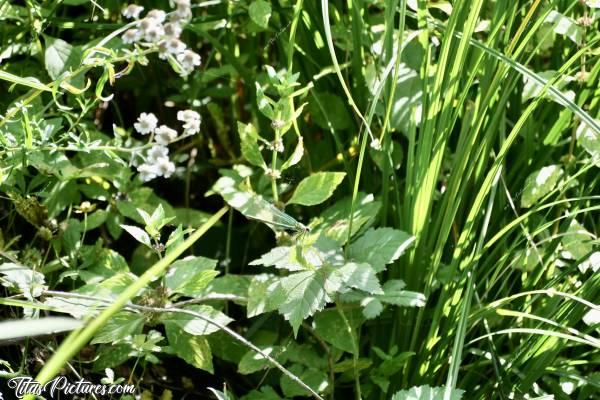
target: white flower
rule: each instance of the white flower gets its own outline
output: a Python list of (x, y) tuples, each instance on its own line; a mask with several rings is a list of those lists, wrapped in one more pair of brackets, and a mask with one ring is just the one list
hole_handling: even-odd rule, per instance
[(200, 130), (201, 119), (200, 114), (192, 110), (184, 110), (177, 113), (177, 119), (184, 122), (183, 129), (184, 127), (184, 134), (189, 135), (197, 134)]
[(155, 165), (158, 170), (160, 174), (166, 178), (169, 178), (175, 171), (175, 165), (174, 163), (170, 161), (168, 157), (160, 157), (160, 158), (156, 160), (156, 164)]
[(161, 158), (168, 157), (169, 150), (168, 147), (160, 145), (154, 145), (148, 150), (147, 155), (147, 160), (150, 162), (157, 162), (155, 161)]
[(141, 36), (141, 32), (137, 29), (128, 29), (122, 36), (123, 43), (128, 44), (134, 43), (140, 40), (142, 35)]
[(137, 169), (140, 175), (140, 179), (144, 182), (150, 181), (160, 175), (160, 171), (156, 166), (145, 163), (137, 167)]
[(191, 9), (191, 4), (189, 0), (178, 0), (174, 3), (176, 3), (176, 9), (175, 14), (178, 18), (182, 19), (186, 19), (191, 18), (192, 14)]
[(164, 60), (168, 59), (169, 53), (167, 46), (167, 42), (164, 40), (158, 43), (158, 55), (159, 59)]
[(171, 21), (173, 22), (166, 23), (164, 26), (165, 35), (169, 37), (179, 38), (182, 32), (182, 28), (179, 22), (177, 21)]
[(122, 14), (125, 18), (130, 19), (134, 18), (135, 19), (139, 18), (140, 13), (144, 10), (144, 6), (139, 6), (135, 4), (130, 4), (122, 10)]
[(172, 129), (165, 125), (161, 125), (160, 127), (155, 130), (155, 138), (156, 142), (162, 145), (166, 146), (177, 138), (177, 132), (173, 129)]
[(193, 71), (194, 67), (201, 65), (201, 57), (196, 53), (190, 50), (186, 50), (177, 56), (178, 61), (180, 62), (183, 68), (186, 73)]
[(182, 41), (177, 38), (174, 37), (167, 40), (165, 45), (168, 53), (176, 55), (181, 53), (186, 49), (186, 45)]
[(152, 9), (154, 10), (149, 11), (147, 15), (145, 16), (148, 18), (152, 18), (156, 20), (160, 23), (164, 22), (166, 17), (166, 13), (162, 10), (156, 9)]
[(146, 17), (141, 21), (140, 26), (145, 40), (149, 42), (157, 42), (165, 34), (164, 29), (160, 22), (156, 19), (151, 17)]
[(372, 148), (378, 151), (382, 149), (381, 143), (379, 139), (375, 138), (371, 141), (370, 146)]
[(155, 130), (158, 122), (158, 120), (153, 113), (141, 113), (137, 121), (139, 122), (134, 123), (134, 127), (136, 131), (144, 135), (151, 133)]
[(282, 139), (280, 138), (275, 141), (274, 140), (273, 147), (276, 152), (283, 153), (284, 149), (284, 145)]

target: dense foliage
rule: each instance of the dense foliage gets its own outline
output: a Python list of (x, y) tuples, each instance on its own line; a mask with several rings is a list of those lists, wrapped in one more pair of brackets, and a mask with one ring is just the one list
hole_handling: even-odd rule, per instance
[(600, 253), (598, 237), (600, 181), (599, 1), (419, 0), (253, 0), (223, 1), (156, 0), (130, 5), (113, 0), (13, 1), (0, 1), (0, 263), (0, 393), (10, 377), (31, 376), (43, 383), (60, 374), (105, 383), (134, 383), (138, 398), (278, 399), (295, 397), (377, 399), (589, 399), (599, 393)]

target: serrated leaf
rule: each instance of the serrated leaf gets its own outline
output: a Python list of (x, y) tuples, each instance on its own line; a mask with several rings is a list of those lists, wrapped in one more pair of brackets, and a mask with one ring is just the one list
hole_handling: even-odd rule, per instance
[(388, 280), (383, 286), (384, 294), (374, 296), (379, 300), (383, 302), (399, 306), (420, 307), (424, 307), (426, 299), (424, 295), (416, 292), (403, 290), (405, 286), (404, 282), (400, 280)]
[(248, 289), (247, 316), (250, 318), (269, 311), (276, 310), (285, 300), (284, 294), (283, 294), (279, 285), (279, 278), (275, 276), (267, 274), (254, 275)]
[[(272, 366), (271, 362), (269, 361), (260, 354), (250, 349), (242, 358), (238, 365), (238, 372), (245, 375), (256, 372), (268, 367)], [(278, 362), (284, 364), (287, 360), (287, 355), (285, 349), (280, 346), (269, 346), (260, 348), (262, 352), (278, 361)]]
[(129, 225), (121, 224), (121, 227), (124, 229), (139, 242), (151, 248), (152, 248), (151, 240), (150, 237), (147, 232), (142, 229), (138, 227)]
[(315, 271), (305, 271), (296, 273), (286, 277), (281, 280), (281, 287), (286, 297), (286, 301), (279, 307), (279, 311), (290, 323), (296, 335), (303, 320), (312, 315), (317, 311), (321, 310), (327, 303), (332, 301), (331, 294), (335, 293), (343, 285), (338, 275), (333, 274), (331, 268), (322, 268)]
[(590, 269), (595, 272), (600, 268), (599, 261), (600, 252), (594, 252), (593, 254), (594, 246), (595, 236), (589, 232), (579, 223), (575, 220), (573, 220), (561, 240), (564, 249), (561, 255), (565, 258), (579, 261), (578, 269), (583, 273), (587, 272)]
[[(170, 323), (178, 326), (186, 332), (192, 335), (198, 336), (207, 335), (219, 331), (219, 327), (193, 315), (181, 313), (166, 313), (161, 318), (161, 322), (168, 324)], [(201, 315), (224, 326), (228, 325), (233, 320), (226, 315), (210, 306), (206, 305), (194, 305), (184, 308)]]
[[(587, 153), (591, 156), (592, 162), (598, 167), (600, 167), (600, 134), (597, 133), (584, 122), (581, 122), (576, 131), (576, 135), (577, 139), (579, 145), (583, 147)], [(600, 123), (600, 120), (595, 120), (599, 123)]]
[(385, 270), (385, 265), (393, 262), (401, 256), (415, 241), (415, 237), (401, 231), (385, 227), (387, 228), (371, 229), (369, 230), (349, 246), (348, 251), (349, 258), (360, 262), (364, 262), (370, 264), (377, 273)]
[(298, 204), (308, 206), (316, 205), (321, 203), (328, 199), (332, 195), (334, 191), (344, 178), (346, 174), (343, 172), (318, 172), (307, 177), (302, 180), (296, 189), (292, 197), (287, 204)]
[(175, 354), (194, 367), (213, 373), (212, 356), (210, 346), (206, 338), (199, 336), (191, 335), (187, 333), (175, 323), (165, 323), (165, 327), (168, 340), (170, 347), (174, 350)]
[(552, 191), (563, 175), (563, 170), (557, 165), (550, 165), (532, 173), (526, 178), (521, 201), (521, 207), (528, 208), (535, 204), (540, 199)]
[(165, 284), (172, 292), (186, 295), (192, 297), (200, 295), (202, 292), (220, 272), (214, 270), (217, 264), (216, 260), (211, 259), (199, 256), (191, 256), (174, 262), (170, 267), (165, 277)]
[(243, 156), (250, 164), (264, 168), (266, 167), (266, 165), (258, 145), (258, 133), (253, 124), (245, 124), (241, 122), (238, 122), (238, 131), (240, 138), (241, 151)]
[(128, 336), (138, 334), (142, 332), (143, 323), (146, 317), (143, 314), (127, 312), (120, 312), (107, 321), (98, 331), (91, 342), (92, 344), (103, 343), (112, 343), (125, 338)]
[[(443, 400), (445, 388), (443, 387), (431, 387), (427, 385), (419, 386), (413, 387), (407, 390), (402, 390), (397, 392), (393, 395), (392, 400)], [(453, 389), (451, 395), (450, 400), (460, 400), (464, 392), (463, 390), (457, 389)]]
[(272, 12), (270, 3), (264, 0), (255, 0), (250, 4), (249, 9), (249, 16), (255, 23), (263, 28), (267, 28), (270, 17)]
[(368, 263), (349, 263), (335, 271), (341, 276), (345, 286), (349, 288), (358, 289), (371, 294), (382, 294), (384, 293), (381, 287), (375, 271)]

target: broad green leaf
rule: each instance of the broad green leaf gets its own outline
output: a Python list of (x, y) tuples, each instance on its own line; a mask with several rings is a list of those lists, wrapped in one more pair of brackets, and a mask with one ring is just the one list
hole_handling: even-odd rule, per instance
[[(250, 349), (242, 358), (238, 365), (238, 372), (245, 375), (250, 374), (270, 367), (273, 365), (260, 354)], [(278, 361), (278, 362), (284, 364), (287, 360), (287, 355), (284, 347), (278, 346), (268, 346), (260, 348), (262, 352)]]
[(342, 282), (339, 276), (332, 273), (332, 268), (322, 268), (315, 271), (307, 271), (299, 272), (281, 279), (281, 287), (286, 297), (286, 301), (279, 307), (279, 311), (290, 323), (296, 335), (303, 320), (312, 315), (317, 311), (321, 310), (327, 303), (332, 301), (331, 295), (337, 291), (342, 286)]
[(264, 0), (255, 0), (250, 4), (249, 9), (249, 15), (252, 20), (258, 25), (263, 28), (267, 28), (270, 17), (272, 12), (270, 3)]
[(302, 180), (296, 189), (292, 197), (288, 202), (288, 204), (298, 204), (308, 206), (316, 205), (321, 203), (328, 199), (332, 195), (334, 191), (344, 178), (346, 174), (342, 172), (318, 172), (307, 177)]
[(174, 323), (165, 323), (166, 334), (170, 347), (174, 350), (175, 354), (193, 366), (200, 369), (213, 373), (212, 355), (210, 347), (206, 338), (189, 334), (184, 331), (181, 327)]
[(304, 152), (304, 144), (302, 136), (298, 136), (297, 144), (293, 152), (290, 156), (284, 163), (281, 167), (281, 172), (295, 165), (302, 159)]
[(556, 11), (552, 10), (546, 17), (544, 23), (550, 24), (552, 26), (555, 33), (561, 35), (568, 37), (572, 41), (578, 45), (582, 43), (583, 38), (584, 28), (578, 25), (577, 22), (568, 17), (563, 15)]
[(403, 290), (405, 286), (404, 282), (400, 280), (388, 280), (383, 286), (384, 294), (374, 296), (379, 300), (383, 302), (399, 306), (416, 307), (424, 307), (426, 299), (424, 295), (416, 292)]
[(596, 166), (600, 167), (600, 134), (597, 133), (592, 129), (584, 122), (581, 122), (576, 131), (576, 135), (579, 146), (580, 145), (590, 154), (592, 161)]
[[(295, 364), (288, 370), (300, 378), (300, 380), (306, 384), (318, 393), (322, 393), (328, 389), (329, 384), (327, 374), (322, 370), (311, 368), (306, 368), (297, 364)], [(280, 386), (285, 396), (289, 398), (304, 397), (311, 395), (308, 391), (295, 382), (286, 375), (282, 375), (280, 379)]]
[(356, 261), (370, 264), (377, 273), (385, 270), (385, 265), (392, 263), (400, 257), (415, 241), (415, 237), (401, 231), (385, 227), (387, 228), (370, 229), (349, 246), (348, 251), (348, 257)]
[(121, 227), (127, 231), (134, 239), (152, 249), (152, 245), (150, 237), (144, 230), (140, 228), (135, 226), (122, 224)]
[(61, 39), (45, 36), (46, 46), (44, 57), (45, 65), (49, 75), (52, 79), (56, 79), (65, 72), (66, 72), (79, 66), (81, 60), (82, 54), (81, 50), (73, 46)]
[(563, 176), (563, 169), (557, 165), (550, 165), (530, 174), (525, 181), (521, 202), (521, 207), (528, 208), (535, 204), (540, 199), (552, 191)]
[(169, 268), (165, 278), (165, 284), (172, 292), (181, 294), (192, 297), (198, 296), (218, 274), (219, 272), (214, 270), (218, 261), (199, 256), (190, 256), (183, 259), (175, 261)]
[(109, 299), (115, 298), (119, 295), (139, 277), (129, 272), (120, 272), (99, 283), (87, 284), (75, 290), (77, 293), (95, 296), (100, 298)]
[(358, 289), (371, 294), (382, 294), (384, 293), (381, 287), (375, 271), (368, 263), (348, 263), (335, 272), (340, 275), (346, 287), (351, 288)]
[[(332, 128), (336, 130), (341, 130), (348, 129), (352, 123), (352, 118), (348, 111), (344, 102), (340, 97), (334, 94), (326, 92), (319, 92), (319, 93), (312, 91), (312, 95), (309, 100), (308, 109), (314, 122), (322, 128), (324, 129), (328, 129)], [(326, 111), (326, 115), (322, 112), (321, 106)]]
[(275, 276), (267, 274), (254, 275), (248, 289), (247, 316), (250, 318), (269, 311), (276, 310), (285, 299), (277, 299), (276, 292), (279, 287), (279, 278)]
[(131, 219), (141, 225), (145, 222), (139, 213), (138, 209), (142, 209), (148, 213), (153, 213), (160, 203), (163, 208), (167, 218), (175, 216), (175, 213), (173, 209), (167, 202), (156, 195), (150, 187), (139, 187), (128, 193), (126, 198), (122, 200), (117, 200), (116, 204), (118, 210), (122, 215)]
[(238, 131), (240, 138), (241, 151), (244, 158), (251, 164), (259, 167), (266, 168), (266, 165), (260, 150), (258, 143), (258, 133), (253, 124), (245, 124), (241, 122), (238, 122)]
[(92, 344), (105, 343), (112, 343), (133, 335), (141, 333), (145, 317), (143, 314), (128, 312), (120, 312), (112, 317), (112, 318), (98, 330), (91, 342)]
[(240, 398), (240, 400), (281, 400), (281, 397), (277, 393), (272, 387), (267, 385), (268, 386), (262, 386), (257, 390), (253, 390)]
[(102, 371), (106, 368), (119, 366), (126, 362), (130, 357), (133, 349), (129, 343), (120, 343), (115, 345), (106, 345), (98, 347), (97, 353), (99, 357), (94, 361), (93, 370), (96, 371)]
[(562, 257), (573, 260), (577, 260), (580, 262), (578, 266), (579, 270), (583, 273), (587, 272), (590, 268), (595, 273), (600, 267), (600, 251), (593, 252), (596, 239), (594, 235), (589, 232), (579, 223), (575, 220), (573, 220), (562, 238), (563, 252), (561, 253)]
[(357, 310), (348, 312), (344, 311), (346, 320), (349, 322), (347, 326), (345, 322), (340, 310), (336, 308), (332, 308), (320, 312), (315, 315), (313, 319), (313, 328), (323, 339), (339, 349), (354, 354), (355, 352), (355, 347), (353, 343), (353, 336), (357, 337), (356, 333), (352, 334), (350, 329), (355, 330), (365, 321)]
[(76, 329), (80, 327), (82, 322), (75, 319), (63, 317), (43, 317), (45, 318), (33, 319), (7, 320), (0, 322), (0, 342), (12, 339), (22, 339), (40, 335), (54, 334), (68, 331)]
[[(413, 387), (407, 390), (402, 390), (397, 392), (393, 395), (392, 400), (444, 400), (444, 395), (445, 387), (431, 387), (427, 385), (421, 386)], [(453, 389), (449, 400), (460, 400), (464, 392), (463, 390), (457, 389)]]
[(0, 282), (4, 286), (16, 290), (24, 295), (27, 299), (31, 300), (42, 295), (43, 291), (48, 288), (45, 284), (45, 280), (44, 275), (25, 266), (10, 262), (6, 263), (0, 264), (0, 274), (2, 278)]
[[(174, 324), (178, 326), (186, 332), (192, 335), (198, 336), (207, 335), (219, 331), (219, 327), (193, 315), (181, 313), (168, 313), (161, 316), (161, 322), (168, 324)], [(186, 309), (197, 313), (210, 320), (225, 326), (234, 320), (210, 306), (206, 305), (193, 305), (185, 308)]]

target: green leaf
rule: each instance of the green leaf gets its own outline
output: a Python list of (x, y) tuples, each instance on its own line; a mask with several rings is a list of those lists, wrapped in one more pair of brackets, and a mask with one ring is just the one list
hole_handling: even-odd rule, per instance
[(270, 386), (261, 386), (259, 390), (253, 390), (240, 398), (240, 400), (281, 400), (281, 398), (274, 389)]
[(143, 314), (127, 312), (120, 312), (112, 317), (109, 321), (100, 328), (91, 342), (92, 344), (103, 343), (112, 343), (133, 335), (141, 333), (145, 317)]
[(175, 354), (194, 367), (213, 373), (212, 354), (207, 339), (201, 336), (195, 336), (187, 333), (175, 323), (165, 323), (166, 332), (168, 341)]
[(336, 273), (340, 274), (346, 287), (351, 288), (358, 289), (371, 294), (382, 294), (384, 293), (381, 287), (375, 271), (368, 263), (348, 263), (336, 271)]
[[(443, 387), (431, 387), (427, 385), (421, 386), (413, 387), (407, 390), (403, 390), (398, 392), (393, 395), (392, 400), (443, 400), (445, 388)], [(460, 400), (464, 392), (463, 390), (457, 389), (452, 389), (450, 400)]]
[(400, 280), (388, 280), (383, 286), (383, 290), (384, 294), (374, 296), (379, 300), (383, 302), (399, 306), (416, 307), (424, 307), (426, 299), (424, 295), (416, 292), (403, 290), (405, 286), (404, 282)]
[[(329, 388), (328, 379), (326, 373), (318, 369), (310, 368), (306, 368), (295, 363), (289, 370), (301, 380), (318, 393), (322, 393)], [(280, 386), (285, 396), (289, 398), (310, 396), (310, 393), (286, 375), (282, 375), (280, 379)]]
[(270, 17), (272, 12), (270, 3), (264, 0), (255, 0), (250, 4), (249, 9), (249, 15), (252, 20), (258, 25), (263, 28), (267, 28)]
[(122, 224), (121, 227), (124, 229), (139, 242), (149, 247), (150, 248), (152, 248), (152, 245), (150, 237), (144, 230), (138, 227), (129, 225)]
[(39, 335), (55, 334), (77, 329), (82, 325), (81, 321), (72, 318), (60, 317), (43, 317), (45, 318), (35, 319), (5, 320), (0, 323), (0, 342), (12, 339), (21, 338), (28, 338)]
[(279, 307), (279, 311), (290, 323), (296, 335), (303, 320), (323, 308), (327, 303), (332, 301), (331, 295), (337, 291), (343, 285), (339, 275), (333, 274), (331, 268), (322, 268), (315, 271), (304, 271), (286, 277), (281, 280), (281, 287), (285, 295), (286, 301)]
[(129, 343), (122, 343), (114, 345), (106, 345), (98, 347), (97, 353), (99, 357), (94, 361), (93, 370), (96, 371), (102, 371), (106, 368), (115, 367), (121, 365), (130, 358), (133, 349)]
[(353, 342), (353, 335), (349, 329), (355, 330), (365, 321), (357, 310), (349, 312), (345, 311), (345, 316), (350, 327), (348, 327), (338, 309), (333, 308), (322, 311), (316, 314), (313, 319), (313, 326), (315, 330), (323, 339), (339, 349), (354, 354), (355, 350)]
[(298, 204), (308, 206), (319, 204), (328, 199), (333, 193), (336, 188), (342, 181), (346, 174), (343, 172), (318, 172), (307, 177), (302, 180), (296, 189), (292, 197), (287, 204)]
[(245, 124), (241, 122), (238, 122), (238, 131), (240, 138), (241, 151), (244, 158), (251, 164), (259, 167), (266, 168), (266, 165), (258, 145), (258, 140), (259, 136), (257, 131), (253, 124)]
[(298, 140), (295, 148), (293, 152), (290, 156), (284, 163), (281, 167), (281, 172), (295, 165), (302, 159), (304, 152), (303, 136), (298, 136)]
[(45, 36), (46, 48), (44, 56), (45, 65), (49, 75), (52, 79), (56, 79), (64, 73), (79, 66), (81, 60), (82, 54), (81, 50), (73, 46), (61, 39)]
[[(238, 372), (245, 375), (251, 374), (253, 373), (272, 366), (272, 364), (260, 354), (250, 349), (242, 358), (238, 365)], [(285, 350), (286, 349), (280, 346), (269, 346), (265, 347), (260, 347), (261, 351), (267, 355), (272, 357), (277, 361), (282, 364), (286, 362), (288, 358)]]
[[(309, 102), (308, 109), (315, 123), (324, 129), (328, 129), (332, 128), (336, 130), (342, 130), (347, 129), (351, 126), (352, 118), (348, 111), (344, 102), (340, 97), (334, 94), (325, 92), (319, 92), (319, 93), (312, 91), (313, 96), (310, 97)], [(326, 111), (326, 115), (322, 112), (321, 106)]]
[[(220, 330), (217, 326), (195, 316), (189, 314), (179, 313), (168, 313), (161, 316), (161, 322), (168, 324), (174, 324), (178, 326), (186, 332), (192, 335), (199, 336), (211, 334)], [(233, 321), (231, 318), (210, 306), (206, 305), (193, 305), (185, 308), (186, 310), (190, 310), (224, 326)]]
[(597, 133), (584, 122), (581, 122), (576, 131), (576, 135), (578, 144), (584, 148), (586, 152), (590, 154), (592, 161), (596, 166), (600, 167), (600, 134)]
[(568, 37), (572, 41), (578, 45), (582, 43), (584, 28), (578, 25), (577, 22), (568, 17), (563, 15), (556, 11), (552, 10), (546, 17), (544, 23), (550, 24), (556, 34), (562, 35)]
[(377, 273), (385, 270), (385, 265), (392, 263), (400, 257), (415, 241), (415, 237), (401, 231), (385, 227), (387, 228), (371, 229), (369, 230), (349, 246), (348, 251), (348, 257), (359, 262), (364, 262), (370, 264)]
[(170, 267), (165, 277), (165, 284), (172, 292), (181, 294), (192, 297), (199, 296), (202, 292), (220, 272), (214, 270), (217, 264), (216, 260), (211, 259), (199, 256), (191, 256), (174, 262)]
[(550, 165), (534, 172), (528, 176), (525, 181), (524, 188), (521, 200), (521, 207), (528, 208), (535, 204), (540, 199), (552, 191), (563, 175), (563, 170), (557, 165)]
[(248, 289), (247, 316), (250, 318), (269, 311), (276, 310), (283, 301), (283, 299), (278, 300), (275, 292), (279, 289), (279, 278), (275, 276), (267, 274), (261, 274), (257, 275), (254, 275)]
[(0, 275), (2, 275), (0, 282), (3, 286), (15, 289), (21, 293), (23, 293), (27, 299), (32, 300), (32, 299), (40, 296), (46, 288), (44, 275), (25, 266), (14, 263), (4, 263), (0, 265)]
[(590, 269), (595, 272), (600, 268), (600, 252), (593, 252), (594, 246), (595, 236), (586, 230), (580, 223), (575, 220), (573, 220), (562, 238), (563, 251), (560, 255), (564, 258), (580, 261), (578, 267), (581, 272), (584, 273)]

